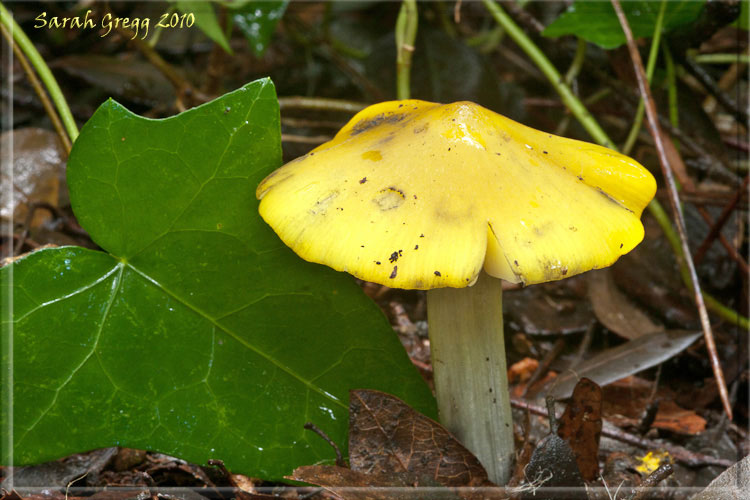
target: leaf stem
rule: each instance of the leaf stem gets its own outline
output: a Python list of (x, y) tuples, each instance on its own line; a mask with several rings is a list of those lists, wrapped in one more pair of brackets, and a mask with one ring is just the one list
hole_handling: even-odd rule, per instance
[(399, 15), (397, 19), (395, 32), (397, 53), (396, 66), (397, 64), (397, 99), (401, 100), (410, 98), (410, 79), (411, 61), (414, 50), (414, 45), (417, 33), (418, 19), (416, 0), (403, 0)]
[(64, 96), (58, 84), (51, 71), (40, 54), (18, 24), (14, 20), (12, 15), (6, 9), (4, 5), (0, 1), (0, 22), (12, 35), (14, 40), (36, 71), (40, 79), (44, 84), (51, 99), (55, 106), (69, 137), (71, 143), (74, 143), (79, 133), (77, 126)]

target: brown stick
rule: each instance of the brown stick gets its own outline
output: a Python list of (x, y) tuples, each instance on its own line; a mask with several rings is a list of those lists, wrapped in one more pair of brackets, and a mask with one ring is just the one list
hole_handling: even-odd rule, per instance
[[(687, 175), (687, 171), (681, 156), (677, 149), (667, 135), (662, 132), (662, 141), (671, 167), (683, 187), (685, 192), (696, 192), (696, 187), (691, 178)], [(743, 274), (747, 275), (749, 271), (747, 263), (737, 250), (722, 234), (718, 233), (720, 242), (730, 256), (738, 265)], [(696, 206), (696, 209), (709, 227), (713, 227), (715, 223), (705, 207)], [(696, 257), (693, 262), (697, 265), (700, 259)]]
[[(711, 244), (717, 236), (719, 236), (721, 230), (727, 221), (737, 205), (742, 195), (747, 189), (750, 176), (746, 176), (743, 182), (731, 199), (724, 208), (708, 234), (696, 252), (694, 259), (694, 263), (698, 264), (702, 260)], [(748, 272), (747, 267), (743, 271), (746, 275)]]
[(308, 422), (303, 425), (304, 429), (310, 430), (317, 434), (329, 444), (333, 449), (336, 455), (336, 465), (340, 467), (345, 467), (347, 466), (339, 447), (324, 431), (311, 422)]
[(664, 177), (667, 183), (670, 195), (669, 199), (680, 238), (685, 263), (692, 282), (695, 301), (698, 309), (705, 340), (711, 364), (725, 412), (731, 421), (732, 411), (724, 377), (717, 353), (716, 346), (706, 308), (695, 268), (687, 241), (685, 225), (675, 183), (663, 143), (656, 108), (647, 81), (643, 64), (626, 17), (618, 0), (611, 0), (613, 6), (625, 34), (640, 92), (645, 104), (648, 125), (655, 144)]
[(688, 57), (682, 58), (683, 65), (689, 73), (693, 75), (710, 94), (714, 96), (719, 103), (741, 124), (748, 124), (748, 113), (743, 109), (728, 95), (723, 91), (703, 68)]
[(643, 500), (653, 491), (652, 488), (672, 474), (674, 470), (671, 464), (667, 463), (660, 466), (649, 475), (638, 488), (634, 491), (632, 496), (627, 499), (629, 500)]
[(545, 355), (532, 374), (526, 384), (521, 394), (525, 398), (531, 386), (537, 382), (547, 371), (550, 365), (557, 357), (565, 346), (565, 342), (562, 336), (556, 342), (551, 350), (547, 353)]
[(289, 97), (278, 97), (279, 106), (282, 111), (291, 108), (298, 108), (314, 110), (337, 111), (354, 114), (367, 107), (367, 104), (359, 102), (337, 99), (314, 97), (291, 96)]
[[(613, 426), (605, 426), (602, 430), (602, 435), (637, 447), (643, 449), (664, 449), (676, 460), (688, 466), (695, 467), (714, 465), (727, 468), (732, 466), (735, 462), (725, 459), (715, 457), (694, 452), (680, 446), (667, 444), (635, 435), (631, 434)], [(549, 417), (546, 409), (525, 401), (511, 397), (511, 406), (525, 410), (540, 416)]]
[(167, 62), (147, 43), (137, 37), (133, 31), (127, 28), (118, 27), (117, 30), (121, 35), (132, 43), (151, 64), (167, 78), (174, 87), (178, 102), (178, 108), (185, 109), (184, 97), (190, 97), (200, 102), (207, 102), (212, 99), (203, 93), (194, 88), (190, 82), (179, 74), (178, 71)]
[[(682, 186), (685, 192), (696, 192), (695, 182), (687, 175), (687, 170), (680, 154), (675, 146), (668, 136), (662, 132), (662, 140), (670, 166), (674, 172)], [(730, 256), (738, 265), (745, 276), (749, 271), (747, 263), (734, 246), (720, 233), (718, 235), (720, 242)], [(713, 227), (715, 223), (705, 207), (700, 206), (696, 206), (696, 209), (709, 227)], [(696, 257), (693, 262), (697, 265), (700, 259)]]

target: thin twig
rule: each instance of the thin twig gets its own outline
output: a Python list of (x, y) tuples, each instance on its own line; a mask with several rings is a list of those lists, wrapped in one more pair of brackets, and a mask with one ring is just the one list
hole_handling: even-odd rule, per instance
[[(650, 429), (654, 421), (659, 408), (660, 403), (660, 399), (653, 399), (647, 406), (645, 411), (636, 427), (637, 434), (645, 435)], [(660, 368), (663, 365), (659, 365)]]
[(290, 96), (292, 97), (278, 97), (279, 106), (282, 111), (291, 108), (297, 108), (322, 111), (331, 111), (344, 112), (354, 114), (367, 107), (367, 104), (359, 102), (339, 99), (316, 97)]
[(167, 78), (174, 88), (178, 101), (178, 107), (185, 107), (179, 104), (186, 105), (183, 101), (186, 96), (201, 102), (207, 102), (212, 99), (205, 94), (195, 89), (191, 83), (181, 75), (154, 50), (149, 44), (137, 37), (133, 31), (127, 28), (118, 27), (117, 30), (121, 35), (130, 41), (153, 66)]
[(523, 7), (529, 4), (523, 4), (514, 0), (510, 2), (506, 0), (502, 2), (503, 6), (509, 13), (512, 16), (522, 25), (527, 32), (536, 35), (540, 34), (546, 27), (528, 11)]
[(300, 118), (282, 117), (281, 120), (281, 124), (286, 126), (298, 128), (327, 128), (337, 130), (341, 129), (343, 123), (340, 121), (312, 120)]
[(32, 202), (27, 208), (27, 212), (21, 233), (18, 241), (14, 249), (14, 255), (19, 255), (24, 244), (30, 233), (31, 225), (37, 209), (44, 209), (50, 212), (54, 216), (58, 216), (58, 211), (56, 207), (46, 202)]
[[(662, 134), (662, 143), (670, 160), (670, 165), (675, 174), (682, 185), (684, 192), (695, 192), (697, 188), (691, 177), (688, 176), (686, 168), (678, 150), (671, 140), (664, 134)], [(720, 242), (730, 256), (738, 265), (743, 274), (749, 274), (748, 265), (745, 260), (739, 253), (735, 247), (721, 234), (718, 234)], [(713, 227), (714, 223), (713, 219), (706, 208), (701, 206), (696, 206), (696, 209), (706, 223), (708, 227)], [(700, 260), (694, 259), (696, 265)]]
[(557, 340), (551, 350), (545, 354), (545, 355), (529, 378), (521, 394), (525, 398), (531, 386), (535, 384), (547, 371), (552, 362), (555, 360), (565, 346), (565, 340), (561, 335)]
[(748, 113), (737, 104), (732, 98), (719, 88), (715, 81), (711, 77), (703, 68), (688, 57), (682, 58), (683, 65), (701, 84), (730, 114), (732, 114), (739, 123), (744, 124), (748, 124)]
[(41, 102), (67, 153), (69, 154), (72, 147), (70, 139), (67, 134), (60, 118), (36, 74), (33, 70), (28, 60), (18, 45), (14, 40), (4, 25), (0, 23), (0, 30), (8, 42), (12, 47), (15, 55), (19, 61), (30, 82)]
[(559, 423), (555, 411), (555, 406), (556, 402), (554, 397), (551, 395), (547, 395), (545, 399), (547, 414), (551, 434), (557, 434), (559, 427)]
[[(675, 460), (691, 467), (697, 467), (711, 465), (719, 466), (727, 468), (733, 466), (735, 461), (715, 457), (691, 451), (681, 446), (668, 444), (645, 438), (629, 433), (610, 425), (602, 427), (602, 436), (617, 440), (646, 450), (662, 449), (666, 450)], [(527, 401), (511, 397), (511, 406), (530, 412), (543, 417), (547, 417), (548, 413), (546, 409)]]
[(674, 469), (670, 463), (666, 463), (661, 465), (648, 476), (639, 487), (635, 489), (633, 493), (627, 500), (642, 500), (647, 497), (648, 494), (652, 492), (654, 487), (673, 473)]
[(611, 0), (626, 37), (628, 49), (630, 53), (640, 92), (645, 102), (648, 125), (655, 144), (664, 177), (669, 190), (669, 200), (679, 235), (686, 266), (692, 282), (695, 301), (697, 305), (706, 344), (711, 364), (725, 412), (731, 421), (732, 415), (728, 392), (716, 350), (716, 346), (696, 271), (691, 256), (686, 234), (685, 225), (675, 183), (669, 163), (664, 145), (654, 102), (646, 79), (645, 72), (641, 58), (626, 17), (618, 0)]
[(311, 422), (308, 422), (303, 425), (304, 429), (310, 430), (317, 434), (329, 444), (333, 448), (336, 455), (336, 465), (340, 467), (346, 467), (345, 461), (339, 447), (324, 431)]
[[(696, 252), (694, 257), (694, 261), (696, 265), (702, 260), (711, 244), (716, 238), (734, 210), (738, 203), (743, 193), (747, 190), (748, 184), (749, 176), (746, 176), (743, 182), (731, 199), (723, 209), (719, 217), (711, 228), (708, 234)], [(747, 268), (743, 272), (747, 275)]]
[(281, 138), (282, 142), (294, 143), (309, 144), (322, 144), (332, 139), (332, 137), (326, 135), (310, 136), (306, 136), (291, 134), (281, 134)]
[[(711, 168), (722, 181), (734, 182), (738, 182), (737, 176), (731, 171), (730, 166), (723, 158), (714, 155), (700, 145), (698, 136), (689, 135), (681, 129), (672, 125), (669, 118), (660, 114), (659, 117), (659, 123), (671, 136), (678, 140), (685, 149), (697, 156), (704, 159), (706, 163), (712, 166)], [(612, 77), (600, 68), (586, 61), (586, 70), (596, 78), (614, 89), (617, 96), (622, 97), (625, 102), (631, 105), (635, 108), (640, 99), (630, 88), (621, 81)]]

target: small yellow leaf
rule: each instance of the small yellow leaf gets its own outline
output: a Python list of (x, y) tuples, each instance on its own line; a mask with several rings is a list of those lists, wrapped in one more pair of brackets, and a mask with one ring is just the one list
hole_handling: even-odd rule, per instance
[(649, 451), (645, 456), (635, 458), (641, 463), (636, 468), (637, 471), (645, 476), (649, 475), (664, 463), (673, 463), (672, 458), (667, 451), (659, 451), (653, 452)]

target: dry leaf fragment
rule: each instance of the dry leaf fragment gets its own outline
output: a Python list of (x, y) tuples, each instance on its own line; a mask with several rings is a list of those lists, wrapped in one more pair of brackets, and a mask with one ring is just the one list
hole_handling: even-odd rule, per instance
[(338, 498), (344, 500), (363, 500), (432, 498), (473, 500), (506, 499), (504, 489), (495, 487), (487, 478), (487, 473), (476, 458), (441, 425), (415, 411), (398, 398), (378, 391), (368, 390), (355, 390), (350, 392), (349, 468), (323, 465), (298, 467), (289, 478), (321, 486)]
[(669, 330), (656, 332), (642, 336), (613, 348), (602, 351), (598, 354), (559, 376), (554, 382), (549, 393), (559, 399), (568, 397), (579, 377), (586, 376), (600, 385), (604, 385), (654, 366), (678, 354), (688, 347), (701, 335), (700, 331)]
[(602, 403), (602, 395), (601, 388), (590, 379), (582, 378), (575, 387), (572, 397), (563, 415), (559, 420), (558, 435), (568, 443), (573, 451), (582, 477), (587, 481), (593, 481), (599, 476), (598, 455), (599, 443), (602, 427), (601, 411)]
[(710, 483), (703, 491), (692, 497), (690, 500), (738, 500), (750, 498), (750, 457), (745, 457), (734, 465), (725, 471)]
[(313, 466), (303, 466), (295, 469), (290, 479), (321, 486), (336, 497), (343, 500), (369, 500), (415, 498), (415, 491), (413, 486), (404, 481), (402, 477), (397, 474), (370, 474), (338, 466), (317, 465)]
[(483, 486), (489, 483), (486, 472), (475, 456), (456, 440), (454, 436), (438, 423), (418, 413), (397, 398), (378, 391), (366, 390), (356, 390), (350, 392), (350, 426), (349, 443), (350, 465), (353, 470), (375, 475), (384, 471), (410, 473), (421, 485), (466, 486)]
[[(12, 150), (13, 165), (10, 177), (6, 177), (5, 170), (0, 178), (3, 184), (12, 181), (13, 197), (5, 197), (0, 205), (0, 215), (7, 218), (13, 218), (22, 222), (26, 216), (29, 208), (33, 203), (47, 203), (57, 208), (60, 191), (60, 184), (64, 181), (65, 153), (56, 134), (50, 131), (38, 128), (22, 128), (0, 135), (1, 150), (5, 151)], [(37, 227), (45, 220), (49, 218), (49, 213), (45, 210), (35, 213), (30, 227)]]
[(619, 427), (628, 426), (634, 427), (638, 425), (640, 417), (653, 396), (660, 401), (659, 406), (653, 422), (651, 422), (650, 428), (662, 429), (683, 434), (695, 435), (705, 430), (707, 424), (705, 419), (699, 415), (692, 409), (687, 409), (680, 406), (675, 402), (676, 393), (662, 384), (652, 397), (653, 382), (631, 376), (614, 382), (603, 388), (603, 414), (607, 421)]
[(615, 284), (609, 269), (602, 269), (589, 273), (589, 296), (597, 319), (608, 329), (629, 340), (664, 329), (660, 326), (654, 323), (643, 310), (633, 304), (618, 288)]

